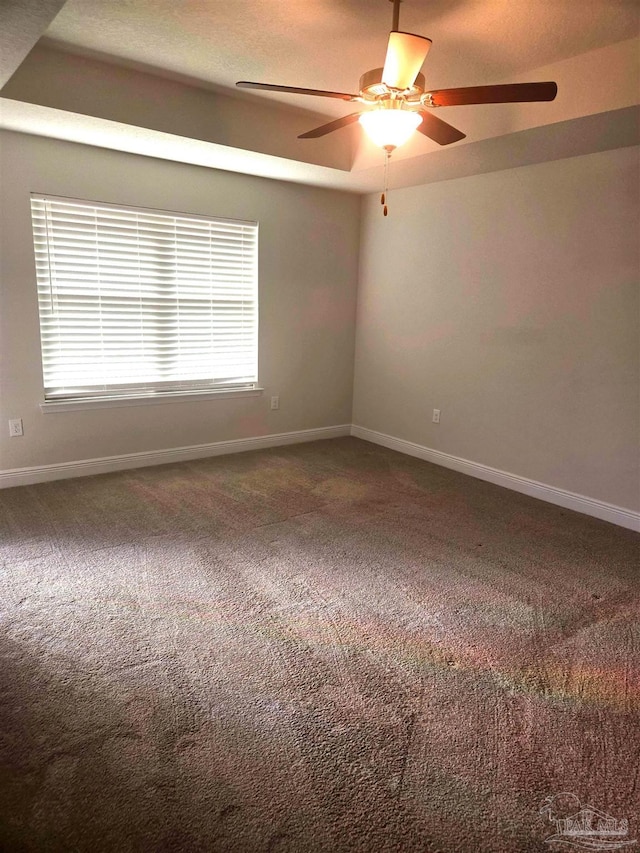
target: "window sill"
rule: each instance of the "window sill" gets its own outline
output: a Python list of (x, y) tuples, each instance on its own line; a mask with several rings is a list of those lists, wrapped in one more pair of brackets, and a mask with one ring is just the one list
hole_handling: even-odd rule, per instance
[(75, 400), (45, 401), (40, 404), (41, 411), (46, 414), (50, 413), (109, 408), (169, 404), (177, 402), (194, 402), (223, 399), (261, 396), (265, 390), (261, 387), (251, 389), (173, 392), (150, 396), (132, 397), (109, 397)]

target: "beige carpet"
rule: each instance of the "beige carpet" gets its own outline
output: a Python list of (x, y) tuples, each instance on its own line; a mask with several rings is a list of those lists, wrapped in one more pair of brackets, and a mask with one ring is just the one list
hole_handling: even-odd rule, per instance
[(576, 833), (547, 844), (565, 818), (587, 805), (629, 823), (608, 839), (631, 841), (638, 837), (640, 742), (639, 535), (351, 438), (0, 491), (0, 845), (4, 851), (401, 851), (468, 853), (575, 850)]

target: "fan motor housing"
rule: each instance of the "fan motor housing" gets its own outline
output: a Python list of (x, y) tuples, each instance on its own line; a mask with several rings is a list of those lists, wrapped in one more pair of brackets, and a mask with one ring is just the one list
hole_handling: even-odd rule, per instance
[[(366, 71), (361, 77), (359, 83), (360, 96), (366, 100), (376, 101), (383, 97), (388, 97), (391, 91), (382, 81), (383, 67)], [(425, 90), (425, 76), (419, 72), (412, 87), (402, 92), (403, 96), (408, 99), (419, 98)]]

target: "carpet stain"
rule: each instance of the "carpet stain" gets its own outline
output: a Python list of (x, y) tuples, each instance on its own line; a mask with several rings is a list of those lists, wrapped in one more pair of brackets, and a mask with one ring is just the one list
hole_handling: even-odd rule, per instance
[(369, 490), (367, 485), (344, 478), (338, 478), (334, 477), (324, 481), (313, 489), (313, 493), (328, 500), (347, 501), (363, 500)]

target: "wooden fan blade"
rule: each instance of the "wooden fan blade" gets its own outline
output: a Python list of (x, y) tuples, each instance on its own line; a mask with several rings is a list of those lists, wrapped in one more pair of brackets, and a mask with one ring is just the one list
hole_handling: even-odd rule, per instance
[(354, 113), (315, 128), (305, 133), (298, 136), (299, 139), (316, 138), (323, 136), (357, 121), (361, 113)]
[(352, 94), (328, 91), (295, 87), (246, 81), (240, 81), (236, 83), (236, 87), (269, 91), (273, 91), (307, 95), (311, 95), (341, 99), (347, 101), (354, 100), (357, 96)]
[(430, 39), (417, 35), (401, 32), (392, 31), (389, 36), (387, 52), (382, 75), (382, 82), (392, 89), (404, 90), (412, 87), (426, 57), (432, 43)]
[(553, 82), (541, 82), (537, 83), (528, 83), (484, 86), (435, 90), (424, 94), (434, 106), (448, 106), (478, 104), (520, 102), (549, 101), (553, 100), (557, 93), (557, 84)]
[(465, 138), (466, 135), (452, 126), (438, 118), (430, 112), (420, 111), (419, 113), (423, 119), (417, 130), (436, 142), (441, 145), (447, 145)]

